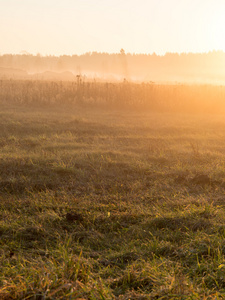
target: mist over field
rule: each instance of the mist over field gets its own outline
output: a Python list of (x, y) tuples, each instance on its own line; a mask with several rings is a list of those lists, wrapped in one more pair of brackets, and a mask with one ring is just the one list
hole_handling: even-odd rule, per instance
[(206, 53), (168, 53), (164, 55), (150, 54), (129, 54), (122, 49), (115, 54), (92, 52), (81, 55), (46, 56), (26, 54), (15, 55), (7, 54), (0, 56), (0, 79), (8, 78), (20, 79), (57, 80), (74, 81), (77, 75), (81, 76), (86, 80), (111, 81), (120, 81), (124, 79), (135, 82), (147, 82), (152, 81), (158, 83), (165, 83), (214, 84), (221, 85), (225, 84), (225, 53), (222, 51), (214, 51)]

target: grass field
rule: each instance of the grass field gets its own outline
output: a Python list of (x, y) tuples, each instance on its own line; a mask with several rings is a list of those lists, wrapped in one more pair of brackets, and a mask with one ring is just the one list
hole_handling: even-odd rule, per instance
[(225, 117), (216, 115), (149, 113), (57, 106), (39, 108), (35, 106), (1, 104), (0, 123), (0, 299), (122, 299), (225, 299)]

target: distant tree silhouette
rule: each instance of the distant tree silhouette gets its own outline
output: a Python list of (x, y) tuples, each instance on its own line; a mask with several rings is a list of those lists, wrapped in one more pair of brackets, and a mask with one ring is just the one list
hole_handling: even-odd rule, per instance
[[(10, 54), (6, 55), (0, 55), (0, 68), (7, 68), (22, 70), (26, 71), (30, 73), (49, 71), (71, 71), (75, 74), (81, 74), (81, 69), (83, 75), (85, 74), (90, 77), (94, 74), (103, 74), (107, 81), (107, 76), (112, 76), (109, 78), (125, 78), (128, 80), (133, 77), (141, 81), (168, 82), (186, 82), (213, 83), (225, 84), (225, 53), (222, 51), (214, 51), (207, 53), (168, 53), (162, 56), (155, 54), (127, 54), (122, 47), (118, 53), (111, 54), (105, 53), (91, 52), (81, 55), (65, 55), (58, 57), (54, 56), (28, 55), (30, 54), (14, 55)], [(5, 77), (3, 69), (0, 73), (1, 78)], [(4, 72), (9, 73), (10, 70)]]

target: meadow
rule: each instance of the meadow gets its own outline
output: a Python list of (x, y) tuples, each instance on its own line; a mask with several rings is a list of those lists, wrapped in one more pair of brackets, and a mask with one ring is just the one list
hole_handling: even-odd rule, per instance
[(225, 148), (224, 87), (204, 86), (156, 86), (152, 84), (131, 84), (81, 83), (79, 78), (77, 83), (17, 81), (1, 80), (0, 86), (0, 299), (91, 299), (145, 300), (152, 299), (225, 299)]

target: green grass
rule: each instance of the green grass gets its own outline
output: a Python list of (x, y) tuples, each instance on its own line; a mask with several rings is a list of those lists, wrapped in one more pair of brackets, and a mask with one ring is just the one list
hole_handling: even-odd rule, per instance
[(83, 108), (50, 107), (40, 108), (34, 107), (1, 105), (0, 124), (0, 299), (179, 299), (225, 299), (225, 116), (170, 114), (111, 111)]

